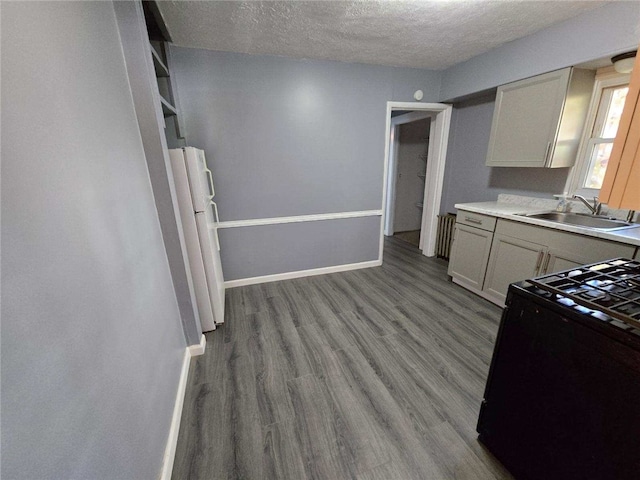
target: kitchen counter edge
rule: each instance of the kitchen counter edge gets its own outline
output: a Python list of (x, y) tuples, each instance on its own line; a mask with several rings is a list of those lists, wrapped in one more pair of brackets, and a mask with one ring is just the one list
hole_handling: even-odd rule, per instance
[(454, 205), (456, 209), (495, 217), (527, 224), (603, 239), (636, 246), (640, 246), (640, 224), (636, 227), (612, 232), (592, 229), (579, 226), (564, 224), (523, 216), (521, 214), (532, 214), (548, 212), (550, 209), (542, 209), (530, 206), (511, 203), (491, 202), (477, 202), (473, 203), (459, 203)]

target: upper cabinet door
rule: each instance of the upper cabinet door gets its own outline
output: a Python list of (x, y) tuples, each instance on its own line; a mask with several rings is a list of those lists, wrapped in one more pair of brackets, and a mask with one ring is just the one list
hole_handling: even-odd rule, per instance
[(635, 65), (633, 70), (623, 111), (602, 187), (599, 196), (602, 202), (607, 203), (610, 207), (636, 210), (640, 210), (640, 63), (636, 58)]
[(594, 72), (580, 69), (567, 68), (505, 85), (498, 88), (486, 165), (497, 167), (547, 167), (551, 168), (572, 166), (575, 160), (593, 86)]

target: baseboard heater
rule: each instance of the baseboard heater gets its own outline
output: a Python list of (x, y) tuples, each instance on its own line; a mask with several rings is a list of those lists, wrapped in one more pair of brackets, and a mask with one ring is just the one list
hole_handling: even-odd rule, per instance
[(456, 215), (451, 213), (444, 215), (438, 215), (438, 223), (436, 243), (436, 257), (449, 260), (451, 246), (453, 238), (454, 228), (456, 219)]

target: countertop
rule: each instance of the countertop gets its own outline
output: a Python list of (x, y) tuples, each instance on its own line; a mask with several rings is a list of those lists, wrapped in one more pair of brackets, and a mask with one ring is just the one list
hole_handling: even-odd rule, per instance
[(574, 225), (564, 224), (522, 216), (517, 214), (527, 214), (548, 212), (554, 208), (543, 208), (539, 205), (527, 205), (495, 201), (491, 202), (463, 203), (455, 204), (456, 209), (492, 216), (509, 220), (583, 235), (638, 246), (640, 246), (640, 224), (635, 228), (631, 228), (614, 231), (606, 231), (593, 229)]

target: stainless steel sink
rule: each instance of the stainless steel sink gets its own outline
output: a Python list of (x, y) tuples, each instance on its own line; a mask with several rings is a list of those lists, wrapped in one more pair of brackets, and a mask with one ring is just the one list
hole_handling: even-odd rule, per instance
[(623, 229), (640, 227), (640, 224), (630, 223), (607, 217), (576, 213), (545, 212), (547, 213), (529, 214), (521, 214), (521, 216), (554, 222), (557, 223), (568, 224), (592, 229), (609, 231)]

